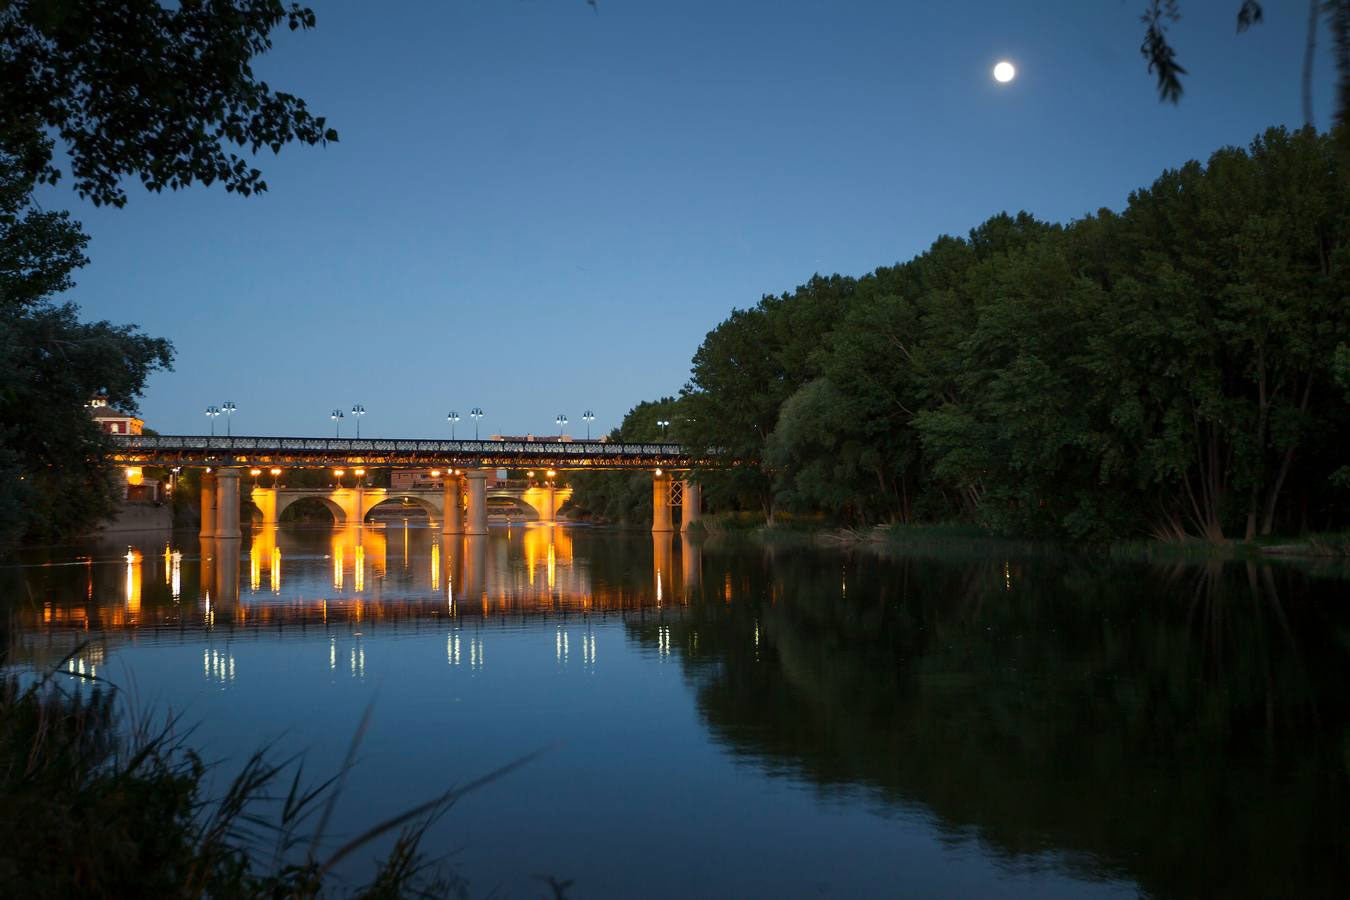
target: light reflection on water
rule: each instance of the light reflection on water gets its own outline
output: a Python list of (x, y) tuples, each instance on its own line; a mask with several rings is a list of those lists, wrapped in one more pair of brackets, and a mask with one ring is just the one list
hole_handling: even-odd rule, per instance
[(537, 871), (577, 880), (579, 896), (895, 896), (1332, 896), (1348, 876), (1350, 715), (1342, 686), (1350, 676), (1350, 613), (1339, 600), (1346, 581), (1240, 564), (1167, 567), (971, 554), (957, 560), (754, 545), (563, 527), (523, 527), (472, 538), (397, 526), (329, 529), (261, 528), (241, 542), (147, 535), (123, 544), (38, 552), (0, 572), (10, 606), (2, 639), (11, 665), (47, 668), (87, 641), (64, 665), (72, 685), (83, 672), (134, 685), (139, 698), (184, 711), (211, 758), (241, 758), (266, 739), (309, 752), (308, 771), (334, 770), (368, 702), (377, 713), (339, 812), (348, 833), (540, 746), (557, 745), (538, 762), (462, 803), (431, 835), (480, 890), (534, 896)]

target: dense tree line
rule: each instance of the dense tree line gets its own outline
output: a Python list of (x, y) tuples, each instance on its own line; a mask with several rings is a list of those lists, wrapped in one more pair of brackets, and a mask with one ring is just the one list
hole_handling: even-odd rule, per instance
[[(915, 259), (859, 277), (815, 277), (792, 292), (734, 312), (709, 333), (693, 358), (692, 374), (671, 414), (673, 435), (697, 448), (749, 461), (731, 471), (703, 473), (709, 504), (722, 508), (823, 511), (849, 523), (966, 520), (1003, 532), (1091, 540), (1143, 535), (1212, 539), (1340, 527), (1345, 524), (1350, 414), (1347, 398), (1350, 316), (1347, 294), (1350, 195), (1329, 135), (1271, 129), (1245, 149), (1222, 148), (1206, 164), (1191, 161), (1132, 194), (1123, 212), (1103, 210), (1063, 226), (1001, 213), (960, 237), (942, 236)], [(590, 485), (581, 483), (577, 504), (591, 505)]]

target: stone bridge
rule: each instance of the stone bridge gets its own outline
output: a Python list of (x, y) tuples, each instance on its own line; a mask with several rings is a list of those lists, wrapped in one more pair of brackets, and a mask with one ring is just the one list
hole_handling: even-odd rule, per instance
[[(426, 512), (433, 525), (446, 519), (445, 508), (447, 492), (441, 488), (421, 489), (401, 489), (364, 487), (331, 489), (279, 488), (255, 487), (250, 493), (250, 499), (257, 512), (256, 521), (263, 526), (277, 524), (287, 509), (299, 502), (310, 500), (319, 502), (331, 513), (337, 526), (363, 522), (372, 511), (387, 504), (412, 504)], [(570, 487), (498, 485), (485, 487), (485, 501), (508, 501), (520, 519), (545, 523), (555, 523), (558, 509), (573, 495)], [(456, 516), (462, 522), (467, 511), (467, 497), (458, 491), (460, 506)]]

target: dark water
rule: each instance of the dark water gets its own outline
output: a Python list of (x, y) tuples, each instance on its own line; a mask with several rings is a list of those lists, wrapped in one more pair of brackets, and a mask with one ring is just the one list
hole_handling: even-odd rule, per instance
[(152, 535), (134, 543), (42, 552), (0, 570), (8, 611), (0, 631), (11, 665), (51, 666), (82, 638), (91, 643), (72, 665), (119, 682), (141, 708), (184, 710), (209, 758), (238, 759), (266, 740), (307, 751), (310, 772), (335, 771), (364, 709), (374, 700), (374, 721), (338, 811), (347, 834), (546, 744), (544, 758), (467, 798), (433, 829), (426, 848), (450, 857), (477, 895), (546, 896), (537, 873), (575, 881), (571, 896), (1346, 897), (1350, 879), (1350, 595), (1342, 573), (1233, 563), (1154, 566), (1081, 558), (1026, 558), (973, 550), (955, 558), (692, 541), (583, 529), (516, 528), (468, 541), (397, 525), (381, 529), (263, 531), (239, 547)]

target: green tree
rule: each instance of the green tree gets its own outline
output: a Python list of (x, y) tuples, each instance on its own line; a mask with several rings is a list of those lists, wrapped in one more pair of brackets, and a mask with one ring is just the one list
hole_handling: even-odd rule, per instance
[(53, 161), (53, 134), (67, 147), (76, 191), (96, 204), (123, 205), (127, 199), (119, 181), (133, 174), (152, 192), (220, 181), (228, 191), (247, 195), (268, 189), (261, 173), (235, 151), (246, 149), (252, 154), (296, 141), (311, 145), (337, 141), (337, 134), (297, 96), (275, 90), (254, 76), (250, 60), (272, 48), (271, 31), (284, 24), (292, 30), (313, 28), (316, 16), (309, 8), (274, 0), (189, 0), (169, 5), (152, 0), (104, 3), (93, 0), (0, 0), (0, 150), (13, 156), (18, 172), (35, 183), (56, 183), (62, 171)]
[(773, 514), (774, 481), (764, 456), (769, 436), (778, 423), (780, 407), (793, 393), (819, 375), (825, 338), (853, 300), (855, 280), (837, 275), (828, 277), (816, 276), (790, 294), (763, 297), (754, 309), (736, 311), (707, 335), (693, 358), (691, 377), (681, 393), (684, 415), (675, 434), (702, 455), (726, 455), (752, 464), (704, 474), (709, 503), (731, 509), (760, 509), (771, 522)]
[(133, 326), (80, 322), (74, 305), (56, 303), (53, 298), (72, 284), (72, 272), (88, 262), (82, 253), (88, 239), (67, 213), (41, 211), (29, 202), (31, 183), (6, 157), (0, 156), (0, 367), (7, 375), (0, 387), (0, 545), (24, 538), (50, 540), (65, 538), (90, 528), (113, 512), (116, 494), (108, 460), (109, 444), (89, 415), (85, 405), (97, 394), (105, 395), (110, 403), (131, 412), (150, 372), (171, 364), (172, 348), (166, 341), (145, 336)]

